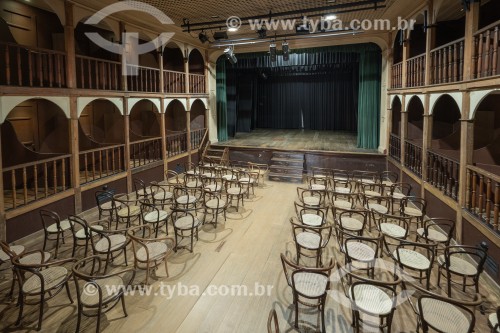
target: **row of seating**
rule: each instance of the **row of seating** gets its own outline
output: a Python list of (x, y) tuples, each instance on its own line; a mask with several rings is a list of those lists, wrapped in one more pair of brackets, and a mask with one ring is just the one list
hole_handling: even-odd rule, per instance
[[(325, 307), (327, 294), (336, 289), (341, 289), (352, 309), (352, 322), (356, 331), (368, 326), (374, 329), (390, 331), (397, 306), (410, 306), (416, 317), (418, 332), (420, 327), (426, 332), (430, 328), (442, 332), (472, 332), (475, 326), (475, 308), (483, 303), (479, 294), (479, 281), (487, 256), (487, 248), (459, 245), (452, 245), (456, 221), (443, 218), (427, 218), (426, 213), (426, 200), (411, 195), (411, 184), (397, 183), (397, 177), (388, 173), (379, 174), (358, 172), (351, 173), (341, 170), (312, 169), (313, 173), (307, 177), (307, 187), (297, 187), (297, 200), (294, 204), (296, 216), (289, 219), (296, 252), (295, 258), (282, 254), (281, 259), (287, 284), (292, 290), (296, 329), (299, 324), (299, 304), (315, 308), (320, 312), (321, 330), (325, 332)], [(278, 332), (279, 328), (276, 311), (271, 310), (268, 321), (268, 332)], [(444, 296), (439, 292), (442, 277), (448, 285)], [(495, 313), (489, 318), (493, 331), (498, 329)], [(460, 295), (451, 293), (453, 284), (461, 285)], [(437, 273), (437, 287), (431, 284), (433, 273)], [(397, 303), (399, 293), (405, 296), (403, 304)], [(448, 320), (450, 312), (454, 320)], [(337, 241), (331, 245), (331, 238)], [(474, 287), (472, 292), (467, 286)]]

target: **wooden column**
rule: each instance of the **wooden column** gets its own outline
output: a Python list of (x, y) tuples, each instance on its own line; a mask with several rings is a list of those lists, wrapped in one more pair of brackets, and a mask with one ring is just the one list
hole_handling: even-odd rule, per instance
[(161, 105), (160, 122), (160, 127), (162, 139), (162, 156), (164, 167), (164, 173), (165, 177), (168, 170), (167, 157), (168, 159), (167, 152), (167, 144), (166, 135), (165, 114), (165, 99), (161, 97), (160, 107)]
[(190, 93), (189, 74), (189, 52), (187, 48), (185, 50), (184, 66), (185, 80), (185, 92), (189, 94)]
[[(402, 96), (401, 117), (400, 135), (401, 141), (401, 161), (400, 161), (402, 168), (405, 164), (405, 141), (407, 134), (408, 112), (407, 114), (406, 107), (406, 96), (404, 95)], [(399, 178), (402, 179), (402, 177)]]
[(1, 134), (0, 136), (0, 166), (1, 170), (0, 175), (0, 240), (5, 241), (7, 240), (7, 236), (6, 223), (5, 204), (4, 195), (3, 172), (2, 149)]
[(473, 61), (474, 47), (474, 33), (478, 30), (479, 24), (479, 20), (480, 2), (470, 3), (470, 10), (466, 12), (465, 32), (464, 51), (464, 81), (473, 79), (473, 67), (477, 64)]
[(77, 96), (70, 96), (70, 151), (71, 155), (72, 185), (74, 189), (75, 193), (74, 197), (75, 203), (75, 213), (78, 214), (82, 212), (82, 202), (80, 180), (79, 153), (79, 124), (77, 104)]
[(409, 31), (405, 31), (403, 32), (404, 36), (403, 48), (402, 67), (402, 88), (405, 88), (407, 85), (407, 66), (406, 64), (409, 57), (409, 50), (410, 52), (409, 42), (406, 41), (408, 38)]
[(428, 25), (431, 25), (431, 27), (427, 27), (426, 34), (426, 50), (425, 73), (425, 86), (429, 86), (431, 83), (430, 77), (431, 79), (431, 52), (435, 45), (436, 30), (434, 26), (433, 26), (435, 22), (433, 6), (433, 0), (428, 0)]
[(158, 60), (160, 73), (159, 78), (159, 83), (160, 87), (159, 91), (160, 93), (164, 93), (165, 89), (164, 88), (165, 84), (164, 83), (164, 76), (163, 69), (164, 71), (163, 58), (163, 47), (160, 47), (160, 51), (158, 53)]
[[(204, 92), (205, 94), (209, 94), (210, 89), (209, 88), (209, 81), (210, 83), (209, 76), (210, 72), (209, 71), (209, 60), (208, 62), (209, 57), (209, 53), (208, 48), (205, 52), (204, 70), (205, 80), (205, 90)], [(208, 130), (208, 124), (206, 121), (206, 127)]]
[(76, 55), (75, 46), (74, 25), (73, 4), (66, 0), (65, 5), (65, 24), (64, 28), (65, 42), (65, 49), (67, 58), (66, 67), (66, 80), (68, 88), (77, 88), (76, 67)]
[(188, 161), (190, 163), (192, 162), (191, 151), (192, 153), (191, 142), (191, 138), (190, 113), (191, 104), (190, 102), (190, 98), (188, 98), (187, 101), (186, 120), (187, 141)]
[(460, 186), (458, 196), (458, 202), (461, 209), (457, 209), (456, 232), (456, 239), (460, 244), (463, 238), (462, 214), (462, 210), (465, 206), (467, 175), (466, 170), (467, 165), (471, 165), (473, 163), (474, 141), (474, 125), (473, 120), (469, 120), (470, 111), (470, 92), (463, 92), (463, 93), (461, 128), (460, 155), (460, 167), (459, 182)]
[[(121, 72), (122, 78), (122, 90), (124, 91), (128, 91), (128, 76), (124, 74), (126, 74), (126, 64), (127, 66), (126, 56), (122, 55), (120, 55), (120, 61), (122, 64), (122, 70), (121, 68), (122, 74)], [(122, 37), (125, 32), (125, 25), (121, 20), (119, 23), (120, 36), (118, 36), (121, 40), (124, 38)], [(123, 44), (126, 41), (122, 41)]]
[(129, 114), (128, 101), (128, 97), (123, 98), (124, 121), (124, 125), (125, 143), (124, 151), (125, 159), (124, 157), (125, 165), (125, 170), (127, 173), (127, 193), (132, 193), (132, 176), (130, 164), (130, 131)]
[(204, 119), (204, 126), (207, 131), (208, 131), (209, 127), (209, 122), (210, 110), (208, 106), (205, 110)]
[(421, 193), (422, 198), (425, 198), (425, 190), (424, 185), (427, 181), (428, 169), (427, 171), (428, 165), (427, 152), (431, 147), (432, 137), (433, 117), (429, 114), (430, 110), (429, 109), (429, 105), (430, 95), (426, 93), (425, 98), (425, 104), (423, 130), (423, 134), (422, 157), (422, 185), (421, 183), (422, 195)]

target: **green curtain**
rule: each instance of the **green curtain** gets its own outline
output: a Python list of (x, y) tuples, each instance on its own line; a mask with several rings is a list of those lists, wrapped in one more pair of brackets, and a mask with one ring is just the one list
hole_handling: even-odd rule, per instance
[(358, 115), (358, 133), (357, 142), (358, 148), (373, 149), (377, 149), (379, 145), (380, 117), (381, 89), (381, 57), (380, 50), (375, 50), (370, 47), (360, 52), (359, 75)]
[(218, 139), (219, 142), (228, 141), (227, 120), (227, 112), (226, 71), (226, 64), (225, 57), (221, 57), (217, 62), (216, 67), (216, 85), (217, 117)]

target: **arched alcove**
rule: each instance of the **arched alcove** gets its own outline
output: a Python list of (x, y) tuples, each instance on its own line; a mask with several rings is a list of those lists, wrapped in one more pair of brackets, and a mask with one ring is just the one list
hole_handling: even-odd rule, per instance
[(74, 31), (75, 37), (75, 50), (77, 55), (80, 55), (112, 61), (119, 61), (119, 55), (108, 51), (100, 47), (87, 37), (86, 33), (96, 33), (106, 40), (112, 42), (116, 42), (120, 39), (116, 36), (111, 27), (107, 24), (105, 20), (102, 20), (99, 25), (95, 25), (85, 24), (86, 18), (78, 23)]
[(423, 139), (423, 120), (424, 108), (421, 100), (417, 96), (413, 96), (410, 101), (407, 108), (408, 116), (407, 139), (416, 143), (420, 145)]
[(180, 72), (184, 72), (184, 56), (182, 51), (176, 43), (171, 42), (166, 45), (164, 49), (163, 55), (164, 69), (167, 70)]
[(161, 137), (160, 118), (160, 114), (155, 104), (148, 100), (144, 99), (135, 104), (131, 110), (129, 118), (130, 120), (130, 141), (137, 141), (149, 138), (156, 137)]
[(473, 160), (475, 164), (497, 174), (500, 174), (500, 92), (496, 91), (491, 93), (484, 98), (478, 106), (474, 114), (474, 151)]
[(173, 100), (167, 107), (165, 115), (165, 123), (167, 135), (170, 133), (186, 131), (187, 127), (186, 126), (186, 111), (183, 104), (178, 100)]
[(449, 95), (443, 95), (437, 100), (433, 110), (432, 140), (431, 144), (431, 148), (440, 152), (446, 155), (454, 155), (451, 157), (458, 157), (460, 149), (460, 139), (461, 127), (460, 120), (461, 116), (460, 109), (455, 100)]
[(197, 130), (199, 130), (205, 128), (205, 112), (206, 108), (204, 104), (201, 100), (198, 99), (194, 101), (195, 102), (191, 105), (190, 116), (190, 126), (192, 131)]
[(401, 126), (401, 112), (402, 106), (400, 98), (397, 96), (393, 99), (392, 106), (392, 122), (391, 133), (397, 136), (400, 136)]
[(203, 56), (199, 50), (195, 49), (194, 49), (190, 52), (189, 57), (189, 73), (194, 74), (204, 74), (204, 68), (205, 68), (204, 64), (204, 60)]

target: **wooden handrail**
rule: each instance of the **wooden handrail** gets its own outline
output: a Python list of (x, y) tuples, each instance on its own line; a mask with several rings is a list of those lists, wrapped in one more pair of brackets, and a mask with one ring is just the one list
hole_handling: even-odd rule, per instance
[(443, 45), (435, 48), (430, 51), (432, 53), (433, 53), (442, 49), (446, 48), (455, 44), (459, 44), (461, 42), (465, 41), (465, 37), (458, 39)]
[(90, 153), (107, 150), (117, 148), (123, 147), (126, 145), (124, 144), (118, 144), (116, 145), (112, 145), (99, 148), (89, 150), (81, 151), (80, 150), (79, 154)]
[(137, 144), (150, 142), (158, 140), (160, 140), (163, 138), (159, 137), (151, 137), (149, 138), (135, 141), (131, 141), (130, 143), (131, 145), (133, 144)]
[(468, 169), (486, 177), (491, 179), (496, 182), (500, 183), (500, 176), (489, 172), (485, 170), (472, 165), (467, 165), (467, 169)]
[(446, 156), (435, 151), (431, 149), (428, 149), (428, 153), (429, 152), (437, 156), (442, 158), (447, 159), (454, 162), (459, 163), (459, 160), (448, 156)]
[(424, 53), (419, 55), (418, 55), (407, 59), (406, 61), (408, 62), (412, 60), (414, 60), (420, 58), (425, 58), (426, 54)]
[(70, 154), (64, 154), (66, 155), (62, 155), (52, 158), (40, 160), (35, 161), (16, 165), (11, 167), (3, 168), (3, 172), (6, 172), (15, 170), (19, 169), (33, 166), (39, 164), (52, 162), (61, 160), (73, 156)]
[(149, 70), (160, 71), (160, 69), (158, 68), (150, 67), (146, 66), (142, 66), (138, 65), (127, 64), (126, 66), (129, 67), (136, 67), (134, 68)]
[(496, 26), (500, 26), (500, 20), (498, 20), (487, 26), (481, 29), (474, 33), (474, 36), (476, 36), (480, 34), (496, 27)]
[(121, 63), (117, 61), (113, 61), (105, 59), (92, 57), (81, 55), (76, 55), (76, 58), (96, 61), (109, 63), (119, 65), (121, 65)]
[(15, 43), (7, 42), (0, 41), (0, 45), (12, 46), (13, 47), (21, 48), (35, 52), (41, 52), (45, 53), (56, 54), (66, 56), (66, 54), (64, 51), (60, 51), (47, 49), (37, 47), (33, 47)]

